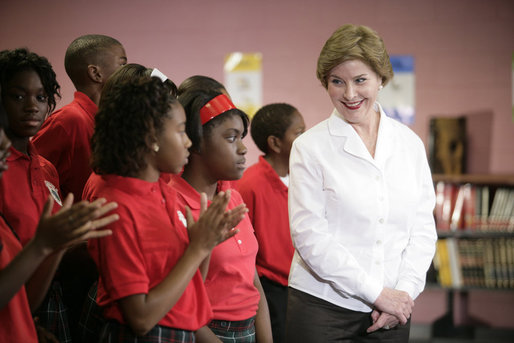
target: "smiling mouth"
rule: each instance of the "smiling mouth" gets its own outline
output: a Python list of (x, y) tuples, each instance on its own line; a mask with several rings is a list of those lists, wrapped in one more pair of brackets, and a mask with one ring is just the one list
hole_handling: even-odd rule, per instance
[(351, 110), (354, 110), (359, 109), (364, 101), (364, 98), (363, 100), (356, 102), (342, 102), (345, 107)]

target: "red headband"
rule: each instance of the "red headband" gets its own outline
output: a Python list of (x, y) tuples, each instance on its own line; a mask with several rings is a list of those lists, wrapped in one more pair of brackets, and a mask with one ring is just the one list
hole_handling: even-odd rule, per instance
[(226, 95), (220, 94), (212, 99), (200, 109), (200, 117), (202, 125), (203, 125), (217, 116), (228, 111), (232, 109), (236, 109), (235, 105), (231, 101)]

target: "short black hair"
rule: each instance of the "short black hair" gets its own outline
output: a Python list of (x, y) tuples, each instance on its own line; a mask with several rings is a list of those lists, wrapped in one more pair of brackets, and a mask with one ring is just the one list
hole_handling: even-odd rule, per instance
[(22, 71), (33, 70), (38, 74), (46, 94), (48, 106), (48, 113), (50, 113), (56, 108), (56, 97), (60, 98), (60, 86), (56, 79), (56, 75), (48, 59), (35, 53), (31, 52), (26, 48), (19, 48), (12, 50), (6, 50), (0, 51), (0, 84), (2, 88), (5, 88), (7, 83), (17, 74)]
[(267, 138), (270, 136), (274, 136), (282, 140), (286, 131), (292, 123), (293, 114), (299, 111), (294, 107), (286, 103), (273, 103), (265, 106), (258, 110), (252, 119), (250, 131), (252, 139), (261, 151), (266, 154), (269, 152), (268, 147)]
[(226, 92), (224, 85), (216, 80), (210, 77), (201, 75), (195, 75), (188, 78), (181, 83), (178, 88), (177, 92), (178, 96), (186, 92), (199, 91), (215, 91), (221, 93)]
[(186, 115), (186, 132), (192, 143), (190, 150), (195, 151), (199, 151), (200, 145), (204, 136), (209, 135), (213, 128), (221, 123), (230, 116), (238, 116), (242, 119), (244, 130), (242, 134), (244, 138), (248, 131), (249, 119), (245, 112), (239, 109), (231, 109), (217, 116), (203, 125), (201, 124), (200, 113), (200, 109), (208, 102), (222, 93), (211, 90), (199, 90), (195, 91), (189, 91), (181, 94), (178, 98), (184, 108)]
[(99, 64), (99, 55), (104, 51), (116, 45), (123, 46), (120, 42), (114, 38), (105, 35), (95, 34), (88, 34), (76, 38), (68, 47), (65, 54), (65, 68), (66, 72), (73, 83), (76, 86), (81, 83), (82, 74), (89, 64)]
[(102, 93), (98, 112), (95, 118), (95, 130), (91, 142), (92, 152), (91, 165), (96, 174), (114, 174), (122, 176), (133, 176), (146, 166), (145, 156), (151, 151), (148, 145), (148, 139), (150, 135), (158, 135), (162, 133), (164, 122), (171, 107), (179, 104), (175, 97), (171, 95), (167, 86), (159, 78), (143, 78), (133, 81), (121, 82), (112, 86), (108, 92)]

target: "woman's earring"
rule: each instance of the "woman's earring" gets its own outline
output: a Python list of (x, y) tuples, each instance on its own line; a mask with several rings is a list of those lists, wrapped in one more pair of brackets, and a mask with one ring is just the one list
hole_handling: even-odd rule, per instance
[(153, 146), (152, 147), (154, 151), (155, 152), (157, 153), (158, 152), (160, 148), (158, 144), (157, 143), (153, 143)]
[(379, 91), (383, 89), (383, 85), (380, 85), (378, 88)]

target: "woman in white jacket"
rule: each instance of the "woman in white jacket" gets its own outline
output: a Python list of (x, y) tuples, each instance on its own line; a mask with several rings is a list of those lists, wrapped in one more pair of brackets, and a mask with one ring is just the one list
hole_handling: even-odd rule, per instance
[(431, 175), (422, 141), (406, 126), (388, 117), (376, 101), (378, 93), (394, 74), (382, 39), (370, 27), (349, 25), (338, 28), (325, 44), (318, 60), (317, 76), (326, 89), (335, 108), (329, 118), (310, 129), (295, 141), (291, 152), (290, 171), (289, 206), (291, 230), (295, 251), (290, 273), (287, 330), (288, 342), (334, 342), (375, 341), (408, 342), (411, 315), (415, 299), (424, 288), (425, 276), (435, 252), (436, 234), (433, 213), (435, 199)]

